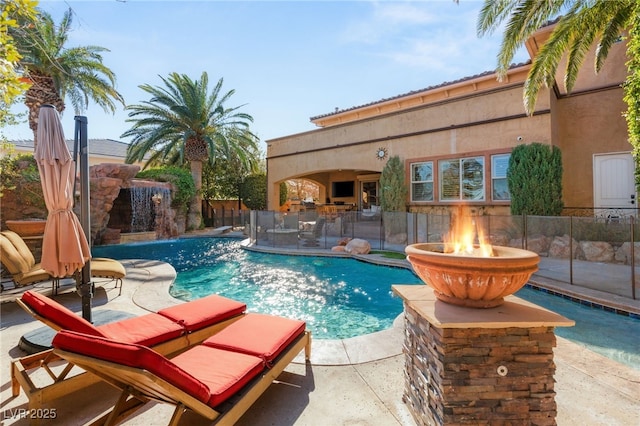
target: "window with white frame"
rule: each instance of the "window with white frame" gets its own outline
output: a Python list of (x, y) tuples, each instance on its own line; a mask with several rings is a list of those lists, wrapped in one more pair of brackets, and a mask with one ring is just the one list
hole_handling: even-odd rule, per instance
[(440, 201), (483, 201), (485, 198), (485, 186), (484, 157), (471, 157), (469, 158), (464, 158), (444, 160), (439, 161), (439, 179)]
[(433, 161), (428, 162), (414, 163), (411, 164), (411, 200), (416, 202), (427, 201), (433, 201), (434, 197), (434, 186), (433, 165)]
[(492, 200), (497, 201), (510, 201), (510, 194), (507, 181), (507, 173), (510, 156), (510, 154), (500, 154), (491, 156), (491, 174), (492, 196)]

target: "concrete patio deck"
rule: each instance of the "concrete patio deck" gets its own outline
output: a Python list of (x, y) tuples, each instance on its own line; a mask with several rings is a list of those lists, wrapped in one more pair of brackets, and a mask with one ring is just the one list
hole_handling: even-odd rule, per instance
[[(328, 340), (314, 340), (311, 364), (297, 363), (291, 365), (242, 418), (237, 425), (307, 425), (311, 426), (338, 425), (416, 425), (402, 401), (403, 388), (402, 323), (400, 319), (392, 329), (366, 336), (336, 341)], [(596, 354), (559, 337), (555, 351), (557, 419), (558, 425), (636, 425), (640, 416), (640, 372)], [(173, 268), (163, 262), (133, 260), (124, 262), (127, 272), (121, 297), (111, 283), (98, 285), (93, 303), (93, 310), (111, 310), (140, 314), (180, 302), (170, 297), (167, 291), (175, 276)], [(25, 393), (16, 398), (11, 397), (9, 361), (25, 355), (17, 344), (24, 334), (44, 326), (25, 313), (13, 302), (1, 304), (0, 410), (2, 424), (11, 425), (29, 424), (19, 414), (28, 407)], [(106, 384), (99, 383), (83, 391), (74, 393), (53, 402), (57, 418), (44, 424), (81, 424), (113, 405), (119, 393)], [(125, 425), (160, 425), (168, 423), (173, 407), (149, 403), (144, 409), (125, 421)], [(80, 311), (80, 300), (69, 286), (56, 299), (76, 312)], [(186, 415), (181, 423), (185, 425), (208, 424), (205, 420), (194, 415)], [(42, 283), (36, 288), (46, 293), (51, 290), (49, 283)]]

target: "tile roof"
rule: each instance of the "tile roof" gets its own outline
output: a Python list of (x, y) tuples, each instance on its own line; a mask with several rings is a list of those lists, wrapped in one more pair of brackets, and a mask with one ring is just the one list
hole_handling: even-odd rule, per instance
[[(125, 159), (129, 144), (119, 141), (108, 139), (88, 139), (88, 146), (89, 154), (95, 156), (102, 156)], [(20, 148), (33, 150), (33, 140), (14, 140), (9, 142)], [(74, 140), (67, 138), (66, 143), (71, 153), (73, 154), (74, 146)]]
[[(316, 116), (310, 117), (310, 121), (311, 121), (350, 111), (372, 106), (378, 104), (424, 92), (471, 80), (491, 75), (496, 73), (496, 70), (486, 71), (475, 75), (464, 77), (460, 79), (452, 81), (448, 81), (421, 89), (412, 91), (387, 98), (382, 99), (365, 104), (343, 109), (336, 108), (336, 110), (330, 113), (323, 114)], [(518, 68), (531, 63), (531, 60), (523, 63), (513, 64), (508, 68), (510, 69)]]

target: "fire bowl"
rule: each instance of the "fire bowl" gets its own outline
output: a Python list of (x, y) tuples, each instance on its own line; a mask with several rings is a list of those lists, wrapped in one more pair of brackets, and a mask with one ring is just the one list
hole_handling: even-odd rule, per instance
[(515, 248), (499, 246), (493, 246), (494, 257), (484, 257), (443, 252), (443, 244), (439, 243), (410, 244), (405, 250), (408, 259), (417, 275), (428, 285), (434, 289), (435, 296), (441, 301), (460, 306), (479, 308), (489, 308), (501, 305), (504, 301), (504, 297), (514, 293), (520, 289), (538, 269), (539, 257), (535, 252)]
[(12, 231), (23, 237), (28, 236), (34, 236), (43, 235), (46, 223), (46, 220), (34, 219), (28, 219), (26, 220), (7, 220), (6, 223), (7, 228)]

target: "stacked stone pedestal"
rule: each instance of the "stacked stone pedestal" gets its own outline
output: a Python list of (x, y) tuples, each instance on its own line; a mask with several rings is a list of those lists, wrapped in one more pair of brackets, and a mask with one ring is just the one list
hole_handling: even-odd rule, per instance
[(574, 325), (570, 320), (512, 296), (502, 306), (490, 309), (477, 309), (454, 306), (436, 300), (431, 289), (425, 286), (394, 286), (394, 291), (404, 299), (405, 313), (405, 390), (404, 399), (418, 425), (555, 425), (556, 411), (554, 384), (555, 365), (553, 359), (553, 349), (556, 341), (553, 327)]

